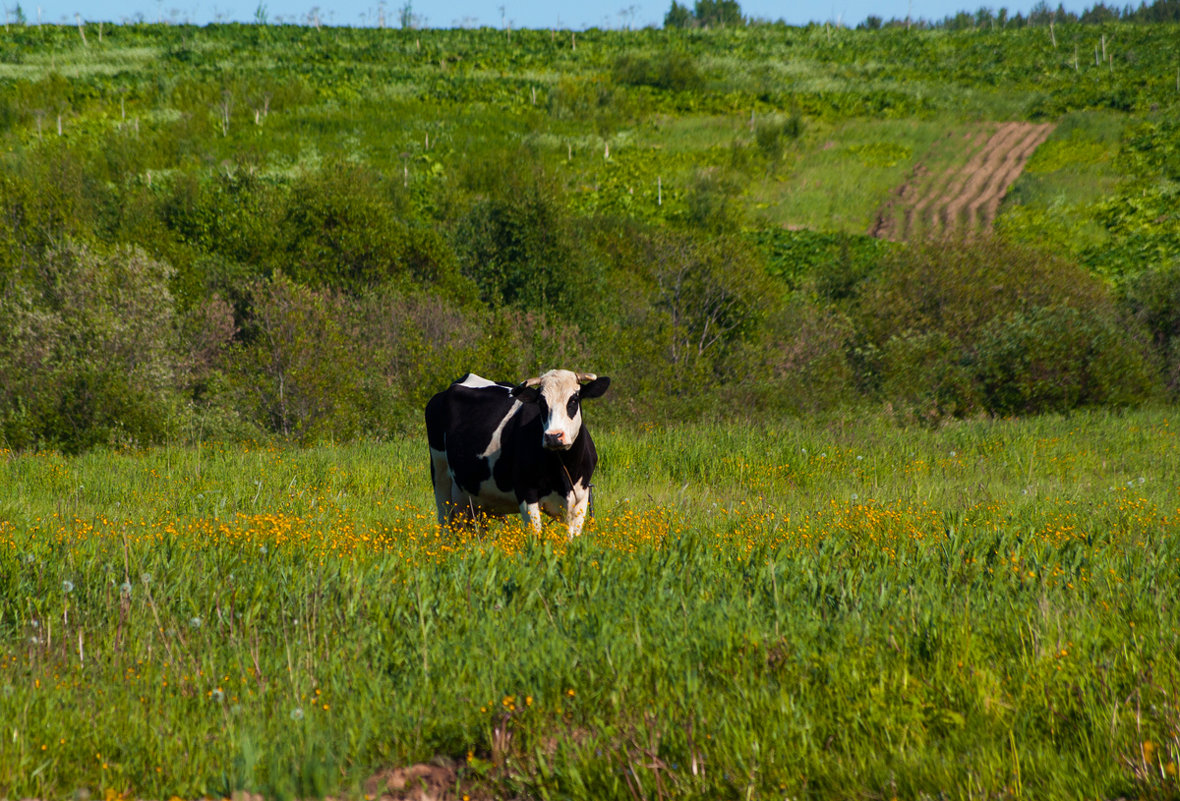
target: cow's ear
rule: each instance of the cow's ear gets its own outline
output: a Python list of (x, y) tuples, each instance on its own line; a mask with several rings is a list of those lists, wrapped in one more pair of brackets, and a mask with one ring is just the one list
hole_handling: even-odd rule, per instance
[(529, 403), (533, 403), (537, 401), (540, 395), (540, 390), (539, 386), (529, 386), (528, 381), (518, 385), (510, 390), (510, 395), (521, 402)]
[(610, 383), (609, 377), (601, 376), (581, 387), (580, 394), (583, 399), (595, 398), (603, 395), (609, 387)]

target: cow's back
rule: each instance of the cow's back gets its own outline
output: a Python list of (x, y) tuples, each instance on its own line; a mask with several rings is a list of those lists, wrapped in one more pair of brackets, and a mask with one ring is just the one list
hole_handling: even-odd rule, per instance
[(510, 466), (502, 461), (505, 448), (513, 452), (518, 439), (516, 431), (537, 416), (535, 409), (512, 398), (509, 392), (512, 386), (492, 382), (470, 373), (430, 399), (425, 411), (429, 447), (434, 451), (445, 455), (449, 471), (462, 489), (477, 495), (483, 482), (492, 477), (492, 469), (499, 466), (497, 483), (503, 492), (509, 489), (505, 468)]

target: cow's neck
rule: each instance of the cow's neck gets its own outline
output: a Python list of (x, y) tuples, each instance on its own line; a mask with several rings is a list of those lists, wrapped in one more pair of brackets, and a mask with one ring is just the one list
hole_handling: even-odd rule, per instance
[(575, 483), (581, 478), (579, 468), (583, 461), (589, 439), (588, 432), (584, 424), (580, 429), (571, 447), (565, 451), (553, 451), (562, 469), (562, 477), (567, 484), (566, 491), (571, 491)]

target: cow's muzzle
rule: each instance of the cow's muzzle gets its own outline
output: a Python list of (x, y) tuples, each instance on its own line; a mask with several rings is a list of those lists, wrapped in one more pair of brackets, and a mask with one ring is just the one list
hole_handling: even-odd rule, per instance
[(567, 450), (572, 446), (572, 442), (563, 430), (557, 430), (555, 431), (548, 431), (543, 434), (543, 446), (549, 450)]

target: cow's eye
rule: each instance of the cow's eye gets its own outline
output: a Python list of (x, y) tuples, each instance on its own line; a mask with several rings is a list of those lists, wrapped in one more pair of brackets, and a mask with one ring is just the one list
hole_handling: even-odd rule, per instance
[(567, 406), (567, 413), (570, 418), (574, 417), (578, 410), (579, 397), (576, 395), (570, 396)]

